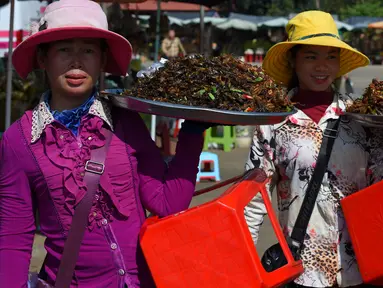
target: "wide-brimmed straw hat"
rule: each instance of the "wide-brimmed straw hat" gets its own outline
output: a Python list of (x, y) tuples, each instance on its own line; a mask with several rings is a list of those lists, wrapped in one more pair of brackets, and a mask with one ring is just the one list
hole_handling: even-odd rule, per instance
[(336, 47), (341, 49), (340, 56), (340, 70), (337, 77), (344, 75), (353, 70), (359, 67), (367, 66), (370, 60), (363, 54), (357, 51), (340, 39), (337, 27), (333, 18), (330, 14), (320, 11), (306, 11), (297, 15), (289, 21), (286, 27), (286, 31), (288, 35), (288, 40), (274, 45), (267, 53), (262, 65), (264, 70), (274, 79), (287, 85), (292, 77), (292, 69), (290, 65), (287, 53), (292, 47), (299, 44), (304, 45), (314, 45)]
[(108, 30), (108, 23), (107, 18), (100, 5), (95, 2), (88, 0), (61, 0), (48, 5), (43, 16), (35, 29), (32, 29), (32, 34), (19, 45), (15, 50), (13, 54), (13, 64), (16, 71), (21, 77), (26, 78), (31, 71), (38, 68), (37, 59), (37, 48), (39, 44), (63, 40), (78, 38), (96, 38), (105, 39), (108, 45), (107, 62), (104, 71), (116, 75), (126, 75), (131, 58), (132, 52), (132, 48), (128, 40), (121, 36)]

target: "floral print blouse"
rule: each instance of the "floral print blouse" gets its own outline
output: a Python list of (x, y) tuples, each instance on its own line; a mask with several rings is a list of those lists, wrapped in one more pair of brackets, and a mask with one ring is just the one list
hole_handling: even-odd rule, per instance
[[(305, 271), (295, 282), (300, 285), (312, 287), (327, 287), (335, 285), (344, 287), (361, 284), (362, 282), (340, 204), (341, 199), (364, 188), (369, 185), (370, 172), (368, 168), (369, 154), (365, 129), (358, 123), (342, 117), (339, 127), (339, 134), (334, 144), (328, 167), (323, 179), (313, 213), (310, 220), (301, 256)], [(306, 188), (313, 174), (320, 148), (323, 133), (329, 119), (337, 119), (345, 110), (345, 105), (339, 94), (335, 94), (333, 102), (328, 108), (318, 124), (300, 110), (280, 124), (266, 126), (257, 126), (255, 132), (246, 169), (263, 168), (272, 179), (268, 188), (270, 196), (274, 189), (277, 190), (279, 219), (285, 235), (290, 236), (305, 195)], [(245, 216), (255, 244), (257, 242), (259, 229), (266, 211), (261, 196), (256, 196), (245, 209)]]

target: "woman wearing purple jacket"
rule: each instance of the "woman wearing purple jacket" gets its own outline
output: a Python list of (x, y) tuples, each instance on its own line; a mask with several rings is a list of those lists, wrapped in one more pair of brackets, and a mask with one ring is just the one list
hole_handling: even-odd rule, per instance
[(87, 194), (86, 172), (85, 165), (95, 150), (106, 145), (108, 137), (111, 133), (104, 171), (100, 177), (88, 219), (70, 287), (150, 287), (152, 283), (138, 243), (138, 234), (145, 218), (145, 209), (156, 215), (165, 216), (188, 208), (194, 191), (198, 164), (203, 142), (203, 132), (209, 125), (185, 121), (180, 133), (175, 156), (167, 166), (138, 113), (111, 107), (97, 96), (95, 85), (102, 71), (125, 76), (132, 52), (130, 44), (126, 39), (108, 30), (106, 16), (98, 4), (87, 0), (61, 0), (48, 6), (35, 32), (15, 49), (13, 59), (14, 68), (21, 77), (25, 77), (35, 68), (44, 69), (48, 78), (50, 89), (41, 98), (40, 102), (32, 111), (28, 111), (5, 132), (1, 143), (0, 160), (0, 286), (12, 288), (27, 287), (28, 272), (35, 229), (35, 210), (39, 211), (41, 231), (46, 237), (45, 246), (47, 253), (43, 268), (46, 282), (54, 285), (73, 216), (77, 206)]

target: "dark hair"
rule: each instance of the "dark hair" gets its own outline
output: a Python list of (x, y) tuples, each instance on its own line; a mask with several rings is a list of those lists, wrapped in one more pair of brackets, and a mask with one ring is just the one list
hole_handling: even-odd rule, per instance
[(102, 52), (106, 52), (107, 51), (109, 47), (108, 48), (108, 44), (106, 40), (107, 39), (101, 39), (100, 42), (101, 40), (100, 47)]
[[(299, 87), (299, 80), (297, 75), (294, 68), (293, 70), (292, 68), (292, 76), (290, 81), (288, 85), (288, 90), (290, 90), (294, 88)], [(302, 45), (298, 44), (298, 45), (293, 46), (289, 51), (291, 58), (292, 61), (295, 61), (297, 53), (301, 49)]]
[(49, 49), (50, 45), (50, 43), (41, 43), (43, 44), (39, 44), (37, 47), (37, 53), (40, 53), (44, 55), (44, 57), (47, 53)]

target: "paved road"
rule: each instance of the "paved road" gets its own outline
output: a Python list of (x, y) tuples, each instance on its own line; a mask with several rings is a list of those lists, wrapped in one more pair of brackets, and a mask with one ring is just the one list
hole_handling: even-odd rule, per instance
[[(220, 151), (216, 151), (219, 155), (221, 167), (221, 176), (222, 180), (225, 180), (243, 173), (244, 169), (244, 164), (248, 155), (248, 149), (236, 149), (231, 152), (227, 153)], [(367, 66), (369, 67), (362, 68), (355, 71), (350, 74), (352, 81), (354, 82), (356, 93), (360, 95), (366, 86), (367, 87), (373, 78), (378, 78), (383, 79), (383, 66)], [(257, 249), (261, 256), (264, 250), (276, 241), (268, 219), (266, 219), (260, 233), (260, 238)], [(43, 246), (43, 238), (38, 235), (33, 250), (33, 258), (31, 264), (31, 271), (37, 271), (41, 265), (45, 252)], [(216, 198), (226, 189), (222, 188), (215, 191), (194, 198), (191, 205), (193, 206), (201, 204)], [(197, 185), (197, 190), (213, 184), (214, 183), (201, 183)], [(276, 201), (273, 199), (274, 207)]]
[(383, 65), (373, 65), (366, 67), (357, 69), (350, 73), (351, 80), (353, 81), (355, 90), (355, 95), (361, 95), (366, 87), (367, 87), (373, 78), (377, 78), (381, 80), (383, 80)]

